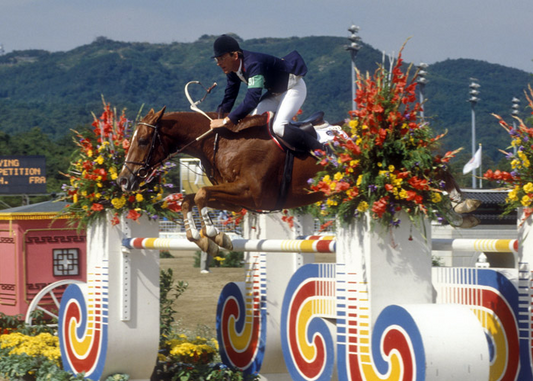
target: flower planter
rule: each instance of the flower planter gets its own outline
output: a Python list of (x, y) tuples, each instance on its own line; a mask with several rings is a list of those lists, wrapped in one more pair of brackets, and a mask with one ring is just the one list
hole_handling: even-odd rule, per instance
[(343, 226), (337, 221), (337, 264), (344, 264), (346, 273), (354, 274), (360, 287), (367, 288), (371, 321), (372, 325), (381, 311), (390, 304), (408, 304), (431, 303), (433, 298), (431, 279), (431, 229), (428, 221), (423, 220), (419, 226), (414, 226), (410, 221), (405, 213), (400, 213), (401, 222), (399, 227), (389, 228), (376, 223), (372, 229), (370, 216), (367, 212), (364, 218), (354, 221), (347, 226)]

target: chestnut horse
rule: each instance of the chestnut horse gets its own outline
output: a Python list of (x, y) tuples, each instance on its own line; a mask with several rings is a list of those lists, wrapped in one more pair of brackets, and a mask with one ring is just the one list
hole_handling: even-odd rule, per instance
[[(207, 213), (209, 208), (233, 211), (239, 211), (243, 208), (258, 211), (269, 211), (284, 208), (293, 208), (314, 203), (324, 198), (323, 193), (310, 193), (306, 190), (309, 186), (307, 181), (315, 175), (320, 168), (315, 158), (307, 154), (296, 154), (294, 158), (292, 177), (286, 196), (281, 204), (278, 202), (280, 185), (284, 174), (285, 154), (272, 139), (264, 126), (251, 127), (235, 133), (222, 127), (197, 140), (203, 134), (210, 131), (208, 119), (202, 114), (191, 112), (175, 112), (164, 115), (164, 109), (156, 113), (151, 110), (140, 122), (131, 140), (130, 148), (123, 168), (117, 180), (124, 191), (136, 190), (143, 179), (150, 175), (171, 154), (177, 151), (199, 158), (213, 186), (202, 187), (196, 194), (185, 194), (182, 206), (187, 238), (197, 243), (201, 250), (210, 253), (217, 253), (218, 245), (231, 250), (231, 241), (215, 229)], [(201, 215), (202, 234), (197, 233), (192, 217), (192, 209), (195, 203)], [(264, 116), (255, 116), (255, 120), (265, 120)], [(207, 237), (212, 238), (217, 246)]]
[[(324, 194), (320, 192), (310, 193), (308, 182), (322, 167), (318, 164), (316, 158), (308, 154), (295, 154), (293, 163), (292, 178), (284, 196), (280, 196), (280, 187), (283, 182), (286, 153), (282, 151), (272, 139), (265, 125), (266, 116), (254, 116), (246, 118), (246, 122), (259, 125), (236, 132), (222, 128), (210, 132), (209, 121), (203, 114), (192, 112), (175, 112), (164, 115), (165, 108), (156, 113), (152, 110), (139, 122), (131, 141), (129, 151), (117, 181), (125, 192), (139, 189), (140, 182), (153, 175), (155, 171), (169, 156), (178, 152), (199, 158), (213, 185), (200, 188), (197, 193), (185, 195), (182, 206), (187, 239), (196, 242), (201, 250), (213, 255), (217, 253), (220, 246), (230, 250), (232, 246), (230, 239), (214, 227), (208, 215), (208, 208), (237, 211), (243, 208), (256, 211), (268, 211), (293, 208), (311, 204), (324, 199)], [(201, 216), (201, 234), (197, 231), (192, 218), (192, 208), (196, 204)], [(463, 219), (450, 208), (450, 216), (445, 217), (454, 225), (461, 225)], [(208, 117), (217, 117), (214, 113)]]

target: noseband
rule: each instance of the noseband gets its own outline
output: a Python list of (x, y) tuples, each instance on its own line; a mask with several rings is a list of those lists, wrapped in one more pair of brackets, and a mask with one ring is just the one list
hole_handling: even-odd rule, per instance
[[(124, 165), (134, 176), (144, 180), (149, 177), (151, 178), (146, 182), (150, 181), (153, 173), (160, 165), (164, 160), (159, 162), (154, 165), (150, 165), (151, 160), (155, 151), (156, 145), (156, 141), (164, 149), (159, 131), (159, 126), (150, 124), (143, 122), (139, 122), (138, 125), (143, 125), (154, 129), (150, 146), (148, 154), (143, 162), (128, 161), (126, 160)], [(138, 170), (132, 171), (128, 164), (137, 165), (141, 166)], [(162, 157), (166, 158), (169, 154), (166, 154)]]

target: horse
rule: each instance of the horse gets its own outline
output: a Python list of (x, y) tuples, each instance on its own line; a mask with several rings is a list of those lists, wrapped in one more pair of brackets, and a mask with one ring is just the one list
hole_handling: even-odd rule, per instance
[[(123, 191), (137, 190), (141, 182), (152, 176), (160, 165), (170, 156), (178, 152), (190, 155), (200, 160), (210, 180), (213, 185), (200, 188), (197, 193), (185, 195), (182, 204), (182, 209), (187, 239), (196, 243), (200, 249), (215, 256), (220, 246), (228, 250), (232, 249), (231, 240), (225, 234), (218, 231), (209, 218), (208, 208), (232, 211), (239, 211), (244, 208), (254, 211), (269, 211), (294, 208), (307, 205), (324, 200), (326, 196), (321, 192), (310, 192), (308, 181), (322, 168), (317, 159), (308, 153), (294, 153), (291, 182), (284, 182), (286, 153), (275, 143), (265, 125), (265, 115), (249, 116), (244, 121), (253, 127), (244, 128), (237, 132), (222, 128), (210, 131), (209, 118), (217, 117), (216, 113), (174, 112), (166, 114), (164, 108), (157, 113), (152, 109), (137, 125), (122, 169), (117, 180)], [(197, 231), (192, 216), (192, 210), (196, 204), (201, 217), (201, 232)], [(450, 216), (446, 217), (455, 221), (455, 225), (465, 224), (462, 218), (450, 208)], [(455, 192), (459, 191), (459, 187), (450, 178), (451, 190)], [(284, 194), (280, 194), (281, 184), (287, 184)]]

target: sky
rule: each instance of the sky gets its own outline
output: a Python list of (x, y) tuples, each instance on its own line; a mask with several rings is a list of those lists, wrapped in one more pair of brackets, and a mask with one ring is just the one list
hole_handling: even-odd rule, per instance
[(360, 27), (359, 35), (364, 42), (388, 54), (396, 54), (404, 42), (410, 38), (404, 50), (404, 59), (415, 64), (423, 62), (430, 64), (448, 59), (469, 58), (499, 64), (533, 73), (533, 0), (527, 0), (255, 0), (0, 0), (0, 42), (6, 53), (16, 50), (39, 49), (50, 51), (67, 51), (92, 42), (100, 36), (119, 41), (160, 43), (193, 42), (204, 34), (215, 35), (232, 32), (244, 39), (268, 37), (349, 36), (348, 28), (353, 24)]

